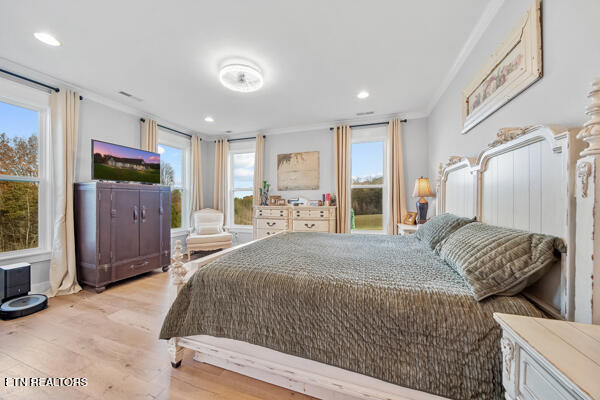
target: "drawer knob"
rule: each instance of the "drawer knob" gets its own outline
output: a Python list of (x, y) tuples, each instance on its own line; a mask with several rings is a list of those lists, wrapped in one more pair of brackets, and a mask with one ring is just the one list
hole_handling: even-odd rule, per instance
[(309, 226), (310, 225), (306, 223), (304, 224), (307, 228), (311, 229), (316, 226), (315, 225), (314, 223)]
[(276, 225), (276, 222), (267, 222), (269, 221), (266, 222), (267, 226), (271, 227)]

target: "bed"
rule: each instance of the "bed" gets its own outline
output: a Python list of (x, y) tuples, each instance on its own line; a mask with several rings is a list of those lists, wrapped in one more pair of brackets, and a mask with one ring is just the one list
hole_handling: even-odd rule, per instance
[(493, 321), (492, 312), (503, 312), (537, 316), (545, 315), (572, 320), (574, 309), (574, 168), (581, 145), (576, 139), (574, 131), (534, 127), (500, 133), (499, 139), (475, 159), (455, 158), (441, 170), (437, 213), (448, 212), (511, 228), (522, 228), (562, 238), (568, 249), (537, 283), (516, 296), (493, 296), (479, 302), (475, 300), (464, 280), (416, 237), (287, 233), (253, 242), (191, 264), (184, 279), (177, 278), (177, 267), (174, 272), (176, 286), (181, 289), (164, 323), (160, 338), (168, 339), (173, 367), (180, 364), (184, 347), (194, 350), (196, 359), (317, 397), (336, 399), (368, 399), (503, 398), (499, 327)]

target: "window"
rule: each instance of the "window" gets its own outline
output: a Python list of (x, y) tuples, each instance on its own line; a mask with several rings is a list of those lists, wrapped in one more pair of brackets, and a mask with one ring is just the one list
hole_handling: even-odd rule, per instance
[(384, 171), (386, 170), (386, 128), (372, 128), (353, 132), (353, 139), (351, 161), (352, 168), (351, 199), (351, 229), (355, 231), (368, 232), (383, 232), (387, 213), (386, 188), (385, 184), (386, 178)]
[(187, 197), (189, 193), (187, 180), (189, 175), (187, 165), (188, 165), (190, 141), (185, 138), (169, 133), (163, 131), (159, 131), (159, 140), (158, 151), (161, 157), (160, 164), (160, 168), (161, 184), (171, 186), (171, 229), (185, 228), (188, 224), (189, 219), (188, 202)]
[(49, 235), (47, 217), (52, 214), (47, 197), (47, 170), (44, 151), (49, 122), (48, 101), (48, 94), (11, 82), (1, 81), (0, 86), (0, 259), (23, 255), (34, 250), (48, 250)]
[(254, 152), (255, 148), (254, 141), (248, 142), (239, 142), (230, 144), (230, 176), (229, 217), (229, 224), (235, 226), (252, 226), (253, 197), (253, 184), (255, 153)]

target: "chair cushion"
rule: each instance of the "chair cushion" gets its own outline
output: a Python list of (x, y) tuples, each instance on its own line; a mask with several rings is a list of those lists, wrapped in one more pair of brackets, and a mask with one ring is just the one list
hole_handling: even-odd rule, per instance
[(221, 233), (205, 235), (200, 235), (192, 234), (188, 236), (187, 241), (188, 244), (198, 244), (221, 243), (226, 243), (232, 241), (232, 237), (231, 233), (225, 232), (221, 232)]
[(466, 225), (475, 221), (475, 218), (469, 218), (459, 217), (453, 214), (445, 213), (434, 217), (423, 225), (419, 227), (415, 234), (416, 237), (425, 243), (433, 250), (435, 250), (437, 245), (449, 236), (453, 232)]
[(484, 223), (474, 222), (464, 226), (454, 232), (438, 245), (437, 249), (441, 258), (461, 275), (471, 287), (474, 298), (479, 301), (491, 295), (515, 295), (539, 279), (558, 258), (557, 253), (567, 251), (564, 242), (557, 237), (490, 225)]

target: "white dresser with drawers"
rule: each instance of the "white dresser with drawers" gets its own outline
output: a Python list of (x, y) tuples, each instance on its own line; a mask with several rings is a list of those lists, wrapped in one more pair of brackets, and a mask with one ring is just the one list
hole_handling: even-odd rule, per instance
[(322, 206), (254, 206), (254, 219), (253, 223), (254, 231), (254, 238), (257, 239), (283, 231), (304, 232), (314, 232), (335, 233), (336, 225), (336, 215), (335, 211), (336, 207)]

